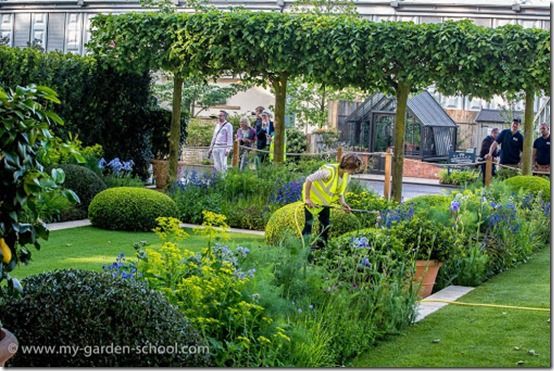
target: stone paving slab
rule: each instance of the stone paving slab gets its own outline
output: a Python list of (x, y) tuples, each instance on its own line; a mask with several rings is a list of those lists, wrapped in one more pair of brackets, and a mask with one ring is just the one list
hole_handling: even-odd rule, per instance
[(84, 219), (82, 220), (70, 221), (57, 223), (53, 223), (47, 224), (47, 228), (51, 231), (53, 231), (67, 229), (80, 227), (92, 225), (89, 219)]
[[(430, 186), (434, 186), (450, 188), (458, 188), (460, 187), (446, 184), (440, 184), (438, 179), (419, 178), (413, 177), (403, 177), (403, 183), (408, 184), (414, 184)], [(356, 174), (351, 177), (354, 179), (366, 180), (371, 181), (377, 181), (384, 182), (384, 175), (380, 174)]]
[[(433, 299), (454, 301), (458, 299), (474, 289), (474, 287), (456, 286), (452, 285), (445, 288), (429, 296), (422, 300), (435, 300)], [(438, 302), (427, 302), (423, 301), (418, 303), (417, 308), (417, 314), (415, 322), (419, 322), (429, 315), (448, 305), (448, 303)]]
[[(66, 222), (56, 223), (47, 224), (48, 229), (51, 231), (61, 230), (86, 226), (92, 225), (89, 219), (83, 219), (85, 220), (70, 221)], [(235, 228), (231, 228), (229, 232), (235, 233), (239, 233), (255, 235), (264, 236), (264, 231), (258, 231), (242, 229)], [(198, 225), (186, 223), (181, 223), (181, 226), (189, 228), (203, 227)]]
[[(253, 235), (264, 236), (266, 232), (262, 231), (251, 230), (235, 228), (230, 228), (229, 232), (234, 233), (250, 234)], [(198, 227), (202, 228), (203, 226), (193, 224), (185, 223), (181, 223), (181, 226), (188, 228), (198, 228)]]

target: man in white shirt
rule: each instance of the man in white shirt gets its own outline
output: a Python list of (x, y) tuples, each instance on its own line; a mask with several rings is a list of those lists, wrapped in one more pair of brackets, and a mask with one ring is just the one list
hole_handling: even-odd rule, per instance
[(208, 155), (213, 155), (214, 165), (216, 171), (225, 173), (227, 169), (227, 157), (233, 145), (233, 129), (232, 124), (227, 121), (228, 113), (222, 110), (223, 111), (219, 111), (217, 124), (215, 127)]

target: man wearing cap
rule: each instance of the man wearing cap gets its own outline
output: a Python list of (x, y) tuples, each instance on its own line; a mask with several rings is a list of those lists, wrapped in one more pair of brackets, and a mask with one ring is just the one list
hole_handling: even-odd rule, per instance
[(533, 163), (536, 170), (541, 171), (550, 172), (550, 132), (549, 127), (546, 123), (542, 123), (539, 128), (541, 136), (537, 138), (534, 142), (533, 147)]
[(500, 155), (500, 164), (503, 165), (518, 166), (521, 160), (521, 153), (523, 150), (523, 145), (524, 137), (519, 131), (521, 120), (517, 118), (514, 118), (511, 125), (511, 128), (502, 130), (496, 139), (496, 141), (492, 143), (489, 152), (485, 157), (486, 158), (492, 157), (499, 145), (501, 146)]

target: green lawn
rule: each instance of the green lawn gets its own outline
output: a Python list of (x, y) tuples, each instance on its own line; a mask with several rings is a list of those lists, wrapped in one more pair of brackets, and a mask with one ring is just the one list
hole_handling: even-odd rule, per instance
[[(380, 344), (365, 355), (355, 360), (354, 367), (550, 367), (550, 313), (493, 308), (471, 307), (449, 305), (411, 327), (400, 335)], [(544, 249), (531, 258), (529, 262), (495, 277), (458, 300), (473, 303), (488, 303), (519, 306), (550, 308), (550, 249)]]
[[(49, 240), (42, 243), (41, 250), (32, 249), (32, 260), (27, 266), (21, 265), (14, 272), (13, 277), (21, 278), (34, 274), (59, 268), (73, 268), (93, 270), (102, 270), (102, 266), (114, 262), (118, 254), (122, 252), (129, 257), (135, 257), (133, 246), (134, 242), (144, 240), (154, 244), (159, 243), (157, 236), (151, 232), (133, 232), (109, 231), (92, 227), (82, 227), (56, 231), (51, 232)], [(229, 246), (235, 246), (239, 244), (250, 245), (254, 244), (258, 245), (263, 243), (263, 236), (231, 233), (230, 237)], [(186, 230), (192, 235), (183, 243), (192, 250), (197, 250), (205, 246), (206, 237), (194, 235), (191, 230)]]

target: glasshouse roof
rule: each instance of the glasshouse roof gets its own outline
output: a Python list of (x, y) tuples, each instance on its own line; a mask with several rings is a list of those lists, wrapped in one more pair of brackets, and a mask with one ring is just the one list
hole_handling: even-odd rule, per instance
[(454, 127), (458, 126), (455, 123), (428, 91), (425, 91), (421, 93), (410, 97), (407, 103), (408, 107), (424, 126), (433, 126)]

